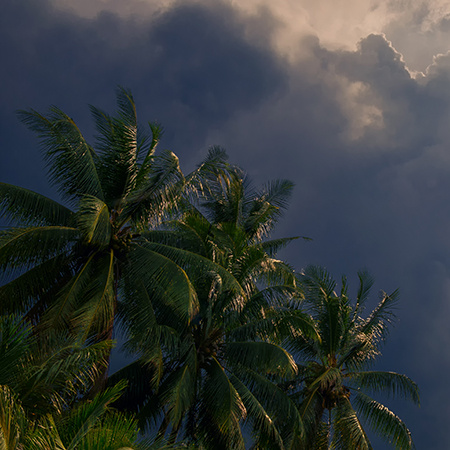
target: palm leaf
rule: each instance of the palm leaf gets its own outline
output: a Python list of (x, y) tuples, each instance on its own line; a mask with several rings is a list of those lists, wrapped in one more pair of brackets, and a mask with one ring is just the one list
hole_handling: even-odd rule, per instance
[(7, 268), (28, 268), (55, 256), (69, 249), (71, 244), (78, 238), (79, 233), (76, 228), (61, 226), (45, 226), (43, 227), (17, 228), (13, 228), (0, 232), (0, 267), (4, 270)]
[(147, 224), (158, 224), (164, 216), (167, 211), (174, 207), (175, 201), (180, 197), (182, 189), (184, 185), (184, 177), (180, 169), (178, 157), (173, 153), (169, 151), (165, 151), (153, 159), (151, 171), (148, 175), (145, 182), (129, 196), (121, 217), (123, 217), (120, 226), (130, 220), (145, 229)]
[(357, 327), (357, 331), (372, 336), (374, 340), (382, 340), (385, 338), (388, 331), (388, 326), (397, 318), (392, 310), (395, 307), (399, 297), (399, 291), (397, 290), (389, 295), (383, 292), (381, 294), (381, 299), (377, 306), (366, 320)]
[(0, 385), (0, 448), (5, 450), (10, 449), (23, 448), (21, 445), (21, 441), (25, 433), (28, 426), (28, 421), (20, 402), (14, 392), (4, 385)]
[[(174, 314), (181, 319), (183, 323), (188, 323), (198, 309), (198, 302), (195, 291), (189, 278), (185, 271), (172, 259), (159, 252), (160, 248), (156, 248), (146, 244), (140, 246), (136, 246), (130, 254), (130, 263), (128, 274), (130, 280), (141, 280), (145, 288), (152, 296), (153, 307), (170, 314)], [(165, 319), (160, 321), (164, 323)]]
[(100, 419), (107, 411), (110, 404), (119, 398), (126, 384), (122, 382), (111, 388), (108, 388), (93, 398), (91, 402), (82, 403), (78, 408), (74, 409), (66, 419), (64, 426), (58, 428), (63, 443), (64, 441), (66, 450), (77, 450), (90, 431), (98, 425)]
[(77, 214), (78, 222), (78, 227), (82, 234), (84, 239), (87, 244), (93, 244), (97, 245), (101, 248), (106, 246), (110, 243), (112, 234), (109, 209), (103, 201), (95, 197), (89, 196), (83, 196), (80, 202)]
[(225, 344), (225, 348), (226, 356), (230, 363), (237, 363), (247, 367), (250, 367), (263, 373), (277, 374), (282, 376), (291, 377), (296, 374), (297, 368), (294, 360), (290, 354), (280, 346), (273, 343), (265, 342), (250, 342), (242, 341), (240, 342), (229, 342)]
[(56, 107), (51, 107), (47, 117), (33, 110), (18, 112), (19, 117), (26, 126), (38, 135), (49, 167), (50, 180), (58, 186), (58, 190), (65, 199), (72, 200), (78, 199), (82, 195), (91, 195), (103, 199), (102, 189), (96, 166), (96, 156), (93, 150), (86, 142), (80, 131), (72, 119)]
[(410, 378), (405, 375), (393, 372), (375, 371), (363, 371), (365, 372), (347, 373), (346, 376), (359, 387), (363, 389), (369, 389), (375, 393), (386, 393), (393, 396), (399, 396), (410, 399), (413, 402), (418, 405), (420, 404), (419, 395), (419, 390), (417, 384), (413, 382)]
[(3, 216), (21, 226), (38, 225), (73, 225), (73, 212), (69, 209), (45, 196), (26, 189), (5, 183), (0, 182), (0, 211), (3, 211)]
[(211, 360), (211, 364), (207, 369), (207, 376), (204, 387), (204, 395), (207, 400), (208, 410), (213, 420), (221, 431), (226, 434), (230, 433), (237, 428), (239, 428), (239, 421), (246, 416), (247, 411), (241, 397), (229, 379), (220, 363), (213, 357)]
[(186, 411), (191, 407), (195, 397), (195, 392), (197, 365), (196, 356), (191, 352), (188, 357), (188, 362), (174, 372), (162, 383), (159, 394), (162, 403), (168, 405), (168, 414), (173, 427), (178, 428), (181, 420)]
[(355, 397), (354, 402), (359, 412), (367, 421), (375, 432), (386, 441), (399, 450), (405, 450), (413, 448), (412, 438), (410, 432), (400, 418), (383, 405), (377, 402), (359, 391)]
[(36, 265), (21, 275), (8, 282), (0, 287), (0, 313), (5, 314), (17, 313), (24, 314), (30, 311), (30, 307), (36, 307), (39, 302), (45, 303), (54, 299), (54, 297), (62, 286), (67, 283), (72, 275), (66, 254), (62, 254), (52, 258), (40, 264)]
[(96, 147), (100, 150), (99, 172), (107, 204), (114, 209), (121, 209), (120, 204), (135, 187), (138, 168), (137, 164), (138, 150), (138, 129), (134, 102), (130, 93), (123, 89), (118, 89), (117, 93), (118, 113), (116, 117), (112, 117), (95, 107), (90, 107), (98, 131)]
[(229, 378), (236, 389), (242, 400), (247, 412), (247, 416), (246, 421), (251, 420), (253, 423), (253, 428), (258, 431), (259, 436), (258, 441), (259, 445), (263, 445), (267, 448), (277, 448), (284, 449), (283, 440), (273, 420), (263, 406), (254, 395), (236, 376), (233, 375)]
[(332, 446), (334, 445), (340, 448), (353, 448), (363, 450), (370, 450), (372, 448), (365, 431), (360, 422), (357, 415), (350, 402), (347, 397), (342, 397), (334, 411), (335, 416), (334, 421), (334, 433), (332, 441)]

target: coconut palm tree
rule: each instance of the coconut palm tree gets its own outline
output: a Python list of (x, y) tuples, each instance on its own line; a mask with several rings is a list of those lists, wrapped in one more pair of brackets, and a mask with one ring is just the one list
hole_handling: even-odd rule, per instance
[(298, 366), (298, 374), (295, 382), (286, 385), (297, 404), (306, 430), (306, 441), (298, 443), (298, 448), (311, 449), (372, 449), (366, 430), (367, 425), (396, 449), (411, 449), (413, 445), (411, 434), (402, 420), (385, 406), (372, 398), (373, 394), (399, 395), (419, 404), (418, 386), (405, 375), (392, 372), (371, 370), (371, 365), (380, 354), (380, 348), (387, 335), (388, 327), (394, 319), (393, 308), (398, 299), (398, 291), (391, 294), (382, 293), (380, 302), (371, 313), (362, 317), (374, 280), (365, 272), (358, 273), (359, 285), (355, 302), (350, 302), (347, 281), (343, 278), (340, 293), (335, 293), (336, 283), (324, 268), (311, 266), (304, 270), (301, 281), (305, 295), (305, 302), (314, 318), (321, 340), (312, 340), (303, 334), (290, 340), (288, 348), (301, 362)]
[(0, 448), (7, 450), (46, 450), (51, 449), (66, 450), (72, 449), (83, 450), (150, 450), (176, 448), (167, 445), (162, 439), (156, 442), (140, 439), (137, 421), (132, 415), (118, 412), (113, 406), (125, 389), (125, 382), (122, 381), (89, 399), (84, 398), (86, 393), (90, 391), (101, 368), (107, 365), (107, 356), (112, 343), (105, 341), (81, 347), (74, 337), (67, 333), (51, 334), (44, 344), (33, 332), (32, 326), (17, 316), (0, 316)]
[[(142, 232), (159, 224), (162, 219), (175, 212), (183, 196), (195, 185), (198, 190), (206, 187), (203, 180), (224, 163), (225, 154), (214, 148), (200, 167), (185, 178), (182, 174), (177, 157), (171, 151), (155, 152), (162, 131), (160, 125), (150, 124), (150, 136), (138, 125), (134, 101), (129, 91), (119, 88), (117, 95), (118, 111), (112, 116), (95, 107), (91, 108), (97, 131), (96, 146), (89, 145), (72, 119), (55, 106), (45, 115), (33, 110), (19, 112), (20, 118), (40, 138), (51, 182), (57, 187), (64, 204), (23, 188), (0, 182), (0, 212), (11, 221), (11, 227), (0, 232), (0, 269), (4, 282), (0, 289), (0, 313), (26, 314), (38, 327), (40, 334), (47, 330), (70, 330), (82, 339), (110, 339), (114, 328), (118, 302), (129, 291), (125, 283), (139, 283), (151, 292), (152, 302), (170, 319), (181, 326), (187, 325), (198, 309), (196, 294), (187, 274), (174, 259), (169, 258), (152, 243), (142, 237)], [(194, 253), (172, 252), (175, 259), (194, 266)], [(211, 263), (203, 258), (202, 267)]]
[(264, 448), (285, 448), (303, 429), (296, 406), (275, 382), (293, 378), (296, 370), (292, 356), (279, 344), (295, 330), (303, 330), (312, 340), (316, 333), (310, 318), (296, 309), (291, 311), (289, 302), (295, 302), (298, 293), (292, 268), (275, 258), (275, 251), (292, 239), (265, 240), (287, 203), (293, 183), (285, 181), (270, 183), (259, 191), (253, 190), (237, 168), (211, 181), (206, 199), (197, 208), (191, 207), (180, 220), (167, 224), (167, 228), (143, 233), (144, 237), (155, 244), (163, 242), (170, 248), (179, 247), (186, 251), (196, 251), (235, 278), (240, 290), (229, 289), (218, 271), (201, 272), (191, 277), (199, 302), (199, 308), (189, 326), (181, 332), (162, 324), (146, 298), (146, 291), (136, 286), (134, 294), (126, 297), (134, 302), (126, 306), (130, 336), (128, 348), (143, 355), (141, 360), (113, 375), (111, 381), (124, 377), (130, 379), (130, 388), (122, 400), (122, 408), (139, 408), (139, 415), (149, 428), (158, 426), (160, 435), (168, 434), (170, 443), (182, 436), (207, 448), (239, 449), (245, 447), (243, 424), (247, 423), (255, 441)]

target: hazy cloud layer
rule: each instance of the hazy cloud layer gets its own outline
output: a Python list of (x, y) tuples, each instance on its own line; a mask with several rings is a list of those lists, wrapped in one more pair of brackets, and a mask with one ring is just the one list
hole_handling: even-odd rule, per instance
[(405, 372), (421, 384), (423, 405), (420, 410), (394, 403), (413, 431), (419, 448), (444, 449), (447, 441), (444, 422), (450, 412), (442, 398), (450, 395), (444, 374), (450, 367), (450, 334), (447, 323), (450, 312), (450, 240), (448, 233), (450, 218), (450, 116), (450, 56), (447, 52), (450, 23), (448, 2), (382, 1), (340, 1), (331, 9), (328, 1), (281, 1), (274, 4), (261, 0), (242, 2), (143, 2), (98, 1), (70, 3), (66, 1), (5, 0), (0, 18), (0, 96), (0, 146), (2, 153), (1, 179), (49, 193), (34, 137), (17, 122), (13, 112), (19, 108), (44, 109), (54, 103), (71, 115), (88, 134), (92, 133), (87, 104), (114, 109), (114, 88), (119, 84), (133, 89), (142, 122), (158, 119), (167, 128), (164, 145), (177, 153), (186, 168), (191, 168), (204, 157), (208, 145), (219, 144), (227, 148), (232, 161), (241, 164), (257, 182), (282, 177), (294, 180), (297, 186), (290, 211), (280, 226), (279, 235), (308, 235), (315, 240), (309, 243), (296, 242), (285, 254), (298, 269), (311, 262), (326, 265), (337, 277), (367, 266), (376, 277), (377, 287), (390, 291), (401, 287), (400, 322), (391, 337), (382, 364), (384, 368)]

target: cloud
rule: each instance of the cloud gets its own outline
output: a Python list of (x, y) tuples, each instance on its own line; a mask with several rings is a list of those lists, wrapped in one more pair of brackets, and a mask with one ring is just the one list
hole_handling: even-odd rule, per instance
[[(195, 148), (208, 129), (226, 121), (239, 111), (255, 107), (266, 98), (284, 86), (285, 78), (281, 60), (267, 49), (247, 41), (242, 20), (228, 5), (217, 2), (213, 9), (197, 4), (182, 5), (139, 20), (131, 16), (123, 18), (109, 11), (100, 11), (92, 19), (55, 8), (50, 2), (22, 0), (18, 2), (6, 0), (0, 20), (0, 40), (3, 46), (3, 68), (0, 74), (3, 104), (0, 113), (11, 123), (16, 123), (13, 115), (14, 109), (30, 107), (42, 110), (51, 104), (56, 104), (78, 120), (83, 130), (92, 131), (86, 112), (86, 103), (110, 109), (114, 107), (113, 91), (118, 84), (131, 88), (144, 107), (140, 109), (143, 117), (162, 122), (168, 131), (166, 137), (168, 144), (183, 149)], [(13, 165), (18, 155), (9, 154), (8, 166)]]

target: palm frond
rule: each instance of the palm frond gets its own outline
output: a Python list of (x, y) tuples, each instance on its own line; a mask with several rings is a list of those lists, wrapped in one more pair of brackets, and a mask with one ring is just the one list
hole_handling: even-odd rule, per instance
[(230, 379), (232, 383), (242, 400), (247, 412), (246, 421), (253, 421), (253, 428), (256, 432), (258, 445), (263, 446), (266, 448), (275, 448), (284, 449), (283, 440), (278, 430), (274, 421), (269, 414), (251, 391), (236, 376), (232, 375)]
[(97, 147), (100, 151), (99, 164), (99, 174), (105, 195), (105, 201), (111, 208), (121, 210), (120, 204), (135, 187), (138, 170), (137, 160), (138, 154), (138, 129), (135, 106), (131, 94), (122, 88), (117, 91), (117, 101), (119, 108), (117, 116), (113, 117), (91, 105), (91, 112), (96, 124), (97, 134)]
[(225, 350), (227, 359), (230, 364), (237, 363), (244, 366), (252, 368), (266, 374), (275, 374), (288, 377), (292, 377), (297, 372), (297, 367), (293, 358), (284, 348), (276, 344), (268, 342), (254, 342), (243, 341), (239, 342), (229, 342), (225, 344)]
[(91, 281), (84, 295), (85, 297), (81, 308), (74, 312), (74, 316), (72, 320), (74, 326), (85, 339), (93, 333), (98, 336), (105, 338), (110, 335), (112, 331), (116, 309), (115, 280), (114, 251), (110, 250), (107, 254), (103, 255), (101, 259), (98, 263), (99, 270), (96, 271), (96, 275)]
[(32, 348), (32, 357), (17, 381), (17, 390), (20, 394), (24, 406), (32, 409), (35, 415), (53, 412), (60, 414), (79, 396), (86, 393), (92, 386), (101, 371), (106, 365), (106, 358), (112, 347), (112, 341), (105, 341), (87, 346), (81, 345), (75, 341), (76, 337), (54, 333), (48, 336), (46, 347), (42, 349), (42, 344)]
[(409, 450), (413, 448), (413, 442), (410, 432), (400, 418), (386, 407), (359, 391), (355, 397), (354, 402), (359, 412), (367, 421), (370, 426), (379, 436), (399, 450)]
[(50, 180), (58, 186), (58, 190), (63, 197), (69, 200), (76, 200), (82, 195), (91, 195), (103, 199), (103, 194), (97, 170), (96, 163), (97, 158), (93, 150), (86, 142), (80, 131), (72, 119), (56, 107), (51, 107), (47, 117), (33, 110), (18, 112), (19, 117), (24, 124), (38, 135), (44, 152), (44, 156), (48, 164)]
[(305, 295), (308, 300), (311, 299), (311, 301), (313, 308), (322, 308), (323, 301), (332, 295), (337, 284), (327, 271), (323, 267), (310, 265), (305, 268), (302, 273), (300, 279), (305, 291)]
[(106, 389), (93, 398), (91, 402), (85, 402), (71, 412), (69, 417), (65, 420), (65, 426), (59, 428), (61, 439), (65, 444), (67, 450), (76, 450), (86, 437), (91, 430), (98, 425), (101, 418), (107, 411), (110, 404), (119, 398), (125, 387), (125, 383), (120, 381), (116, 386)]
[(237, 294), (242, 293), (242, 288), (239, 282), (234, 275), (221, 266), (202, 256), (194, 252), (188, 251), (175, 247), (153, 242), (141, 243), (140, 247), (148, 251), (155, 252), (169, 259), (182, 268), (189, 276), (193, 280), (199, 279), (209, 273), (216, 273), (221, 277), (224, 289), (226, 289)]
[[(176, 315), (184, 324), (188, 323), (198, 309), (198, 301), (195, 290), (186, 272), (170, 256), (166, 256), (160, 251), (160, 247), (155, 247), (149, 244), (146, 244), (135, 247), (129, 256), (131, 265), (128, 272), (129, 280), (141, 280), (145, 288), (152, 296), (153, 307)], [(165, 319), (160, 322), (164, 323)]]
[[(142, 185), (146, 180), (151, 170), (153, 160), (156, 148), (164, 131), (162, 126), (156, 122), (152, 122), (154, 123), (149, 123), (149, 127), (151, 131), (151, 141), (146, 150), (145, 149), (146, 153), (142, 160), (138, 173), (136, 177), (136, 187), (140, 189)], [(143, 139), (139, 147), (143, 151), (147, 139)]]
[(231, 382), (220, 363), (213, 356), (210, 366), (207, 367), (207, 376), (204, 387), (204, 394), (207, 399), (208, 410), (215, 423), (225, 435), (233, 431), (233, 429), (239, 428), (239, 421), (246, 416), (247, 412), (244, 404), (238, 392)]
[(227, 176), (228, 169), (231, 167), (227, 162), (228, 156), (225, 150), (218, 146), (209, 147), (207, 156), (197, 168), (197, 169), (186, 176), (186, 192), (187, 196), (191, 201), (211, 195), (211, 184), (217, 181), (218, 177), (223, 177)]
[(393, 372), (379, 371), (366, 371), (362, 372), (348, 373), (345, 375), (360, 388), (364, 389), (368, 389), (372, 392), (377, 393), (386, 393), (394, 397), (398, 396), (409, 399), (414, 403), (418, 405), (420, 404), (419, 391), (417, 384), (413, 382), (410, 378), (405, 375)]
[(354, 310), (354, 320), (356, 316), (361, 314), (364, 308), (366, 302), (368, 298), (374, 283), (374, 278), (366, 271), (358, 271), (359, 285), (356, 300), (356, 304)]
[(305, 336), (314, 340), (321, 340), (314, 322), (309, 315), (298, 310), (286, 310), (274, 309), (273, 311), (267, 310), (264, 315), (265, 317), (250, 321), (240, 326), (233, 328), (229, 333), (229, 337), (236, 340), (251, 339), (255, 339), (259, 338), (263, 339), (268, 338), (272, 341), (280, 343), (289, 340), (295, 339), (300, 336)]
[(261, 247), (265, 253), (267, 253), (270, 257), (274, 257), (280, 250), (284, 248), (290, 243), (295, 240), (300, 239), (308, 240), (310, 239), (303, 236), (294, 236), (296, 237), (282, 238), (274, 239), (262, 242), (260, 243)]
[(17, 268), (26, 269), (64, 252), (67, 251), (79, 236), (79, 232), (76, 228), (61, 226), (47, 226), (43, 227), (13, 228), (6, 230), (0, 232), (0, 269), (8, 269)]
[(101, 200), (95, 197), (89, 196), (82, 196), (77, 213), (78, 223), (78, 227), (80, 230), (86, 243), (97, 245), (101, 248), (104, 247), (110, 243), (112, 234), (110, 219), (110, 213), (106, 204)]
[(247, 388), (257, 400), (264, 408), (274, 423), (283, 440), (283, 442), (286, 448), (300, 437), (304, 437), (304, 424), (300, 415), (299, 411), (287, 392), (278, 385), (252, 368), (240, 366), (233, 368), (233, 376), (237, 377)]
[(344, 397), (339, 401), (337, 406), (334, 411), (334, 432), (332, 442), (332, 444), (340, 448), (354, 448), (362, 450), (371, 450), (372, 448), (370, 442), (362, 425), (348, 398)]
[(186, 411), (191, 407), (195, 397), (196, 389), (195, 390), (196, 381), (197, 363), (195, 355), (191, 352), (188, 363), (179, 368), (168, 377), (162, 384), (159, 391), (159, 395), (162, 403), (167, 405), (169, 417), (173, 427), (178, 428), (181, 420)]
[(17, 374), (23, 370), (23, 365), (28, 362), (30, 349), (34, 341), (32, 334), (31, 327), (18, 316), (0, 316), (0, 385), (7, 385), (11, 387), (16, 387), (18, 382), (17, 378)]
[(381, 294), (381, 299), (376, 308), (372, 312), (368, 318), (357, 327), (357, 331), (372, 336), (374, 341), (383, 341), (388, 332), (388, 326), (394, 322), (396, 318), (395, 314), (393, 311), (399, 298), (399, 291), (397, 290), (389, 295), (383, 292)]
[(53, 300), (62, 286), (66, 284), (70, 279), (72, 275), (66, 254), (62, 254), (36, 265), (22, 274), (0, 286), (0, 314), (13, 314), (11, 313), (23, 314), (30, 312), (30, 308), (34, 307), (40, 302), (46, 303)]
[(21, 444), (28, 427), (28, 421), (26, 417), (25, 412), (21, 405), (19, 400), (13, 391), (8, 386), (0, 385), (0, 448), (5, 449), (10, 449), (23, 448)]
[(27, 189), (1, 182), (0, 183), (0, 205), (1, 217), (11, 220), (18, 226), (28, 226), (32, 225), (37, 226), (53, 225), (68, 226), (72, 226), (74, 221), (74, 214), (70, 209), (65, 207), (59, 203), (43, 195), (39, 194)]
[(166, 212), (175, 206), (175, 201), (180, 197), (182, 190), (185, 184), (184, 177), (180, 169), (178, 157), (173, 153), (169, 151), (165, 151), (153, 158), (151, 170), (148, 175), (145, 182), (128, 197), (127, 202), (121, 215), (123, 224), (130, 220), (137, 225), (145, 229), (148, 224), (158, 224)]

